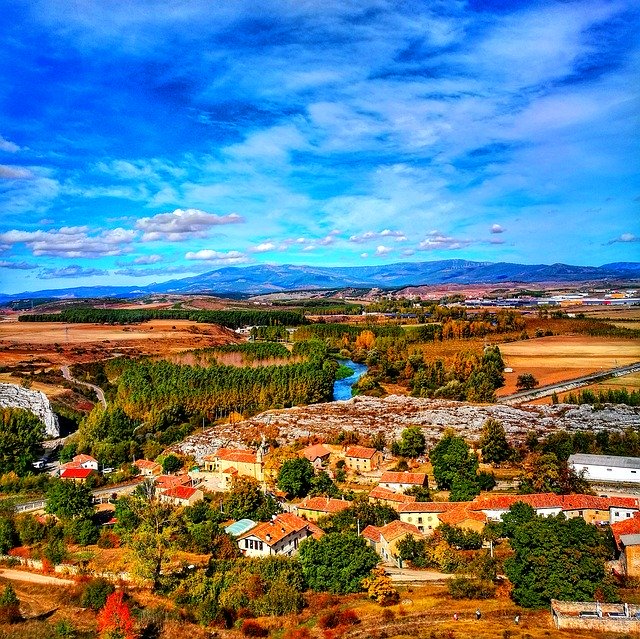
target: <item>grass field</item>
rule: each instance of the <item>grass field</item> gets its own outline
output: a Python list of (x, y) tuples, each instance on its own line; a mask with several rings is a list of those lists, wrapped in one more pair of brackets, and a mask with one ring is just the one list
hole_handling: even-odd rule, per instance
[(640, 341), (630, 339), (590, 337), (577, 335), (560, 335), (501, 344), (500, 349), (506, 366), (512, 368), (513, 372), (505, 374), (506, 385), (497, 392), (500, 397), (517, 391), (515, 385), (518, 375), (531, 372), (539, 382), (541, 386), (640, 361)]

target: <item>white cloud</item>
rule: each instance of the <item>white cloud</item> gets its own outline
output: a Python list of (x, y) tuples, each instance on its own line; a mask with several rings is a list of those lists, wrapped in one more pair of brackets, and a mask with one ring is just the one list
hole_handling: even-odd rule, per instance
[(90, 234), (88, 227), (84, 226), (76, 227), (63, 227), (59, 229), (47, 231), (28, 231), (12, 230), (0, 234), (0, 243), (12, 245), (21, 243), (27, 245), (35, 256), (55, 256), (71, 258), (86, 257), (113, 256), (122, 255), (131, 251), (130, 245), (136, 237), (135, 231), (118, 228), (101, 232), (96, 234)]
[(204, 249), (196, 252), (187, 252), (185, 255), (185, 259), (190, 260), (211, 262), (219, 264), (240, 264), (249, 262), (250, 258), (243, 253), (238, 251), (231, 251), (225, 252), (207, 249)]
[(419, 243), (418, 248), (420, 250), (456, 250), (468, 246), (472, 242), (469, 240), (460, 239), (444, 235), (441, 231), (434, 230), (429, 232), (427, 238)]
[(14, 153), (22, 149), (21, 147), (9, 140), (0, 135), (0, 151), (11, 153)]
[(13, 262), (5, 260), (0, 260), (0, 268), (12, 269), (19, 270), (30, 270), (38, 268), (37, 265), (25, 262), (24, 261), (20, 262)]
[(34, 175), (32, 171), (24, 167), (9, 165), (0, 165), (0, 179), (15, 180), (26, 180), (33, 179)]
[(147, 255), (136, 258), (132, 261), (136, 264), (145, 265), (155, 264), (163, 261), (163, 256), (156, 254), (150, 254), (152, 255)]
[(407, 240), (405, 233), (401, 231), (395, 230), (385, 229), (379, 232), (368, 231), (359, 235), (353, 235), (349, 237), (349, 241), (355, 243), (365, 243), (369, 241), (384, 238), (395, 238), (395, 241), (401, 242)]
[(255, 246), (250, 249), (252, 253), (262, 253), (274, 251), (278, 249), (278, 247), (275, 243), (271, 242), (264, 242)]
[(392, 251), (392, 249), (383, 245), (379, 245), (376, 249), (375, 254), (377, 256), (382, 256), (386, 255)]
[(189, 239), (205, 237), (210, 228), (214, 226), (243, 223), (244, 219), (236, 213), (221, 216), (196, 209), (177, 209), (172, 212), (159, 214), (152, 217), (141, 218), (136, 223), (136, 228), (143, 231), (142, 241), (147, 242), (163, 240), (174, 241), (184, 241)]
[(618, 237), (609, 241), (608, 244), (619, 243), (625, 243), (640, 242), (640, 237), (637, 236), (631, 233), (623, 233)]
[(40, 279), (76, 278), (81, 277), (90, 277), (103, 275), (107, 275), (109, 272), (101, 269), (88, 268), (84, 268), (78, 265), (68, 265), (70, 266), (59, 268), (45, 268), (40, 271), (37, 276)]
[(493, 224), (491, 227), (490, 232), (493, 234), (499, 234), (504, 232), (504, 228), (501, 225), (497, 224)]

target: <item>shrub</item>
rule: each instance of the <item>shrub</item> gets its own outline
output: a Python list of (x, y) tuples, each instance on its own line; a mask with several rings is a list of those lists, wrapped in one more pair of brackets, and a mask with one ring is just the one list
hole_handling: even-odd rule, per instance
[(54, 633), (56, 638), (63, 639), (73, 639), (76, 635), (76, 631), (73, 625), (70, 621), (66, 619), (62, 619), (57, 622), (54, 627)]
[(493, 597), (496, 589), (493, 583), (486, 581), (465, 577), (456, 577), (448, 582), (447, 587), (452, 597), (456, 599), (487, 599)]
[(242, 635), (249, 637), (264, 637), (268, 636), (269, 631), (258, 623), (252, 620), (245, 620), (242, 625), (241, 629)]
[(15, 623), (21, 619), (20, 611), (19, 610), (20, 602), (12, 586), (8, 584), (0, 596), (0, 623)]
[(81, 605), (86, 608), (90, 608), (94, 610), (98, 610), (104, 607), (108, 596), (115, 591), (115, 587), (108, 580), (101, 578), (96, 578), (88, 582), (85, 587), (81, 597)]
[(333, 610), (320, 617), (318, 620), (318, 624), (321, 629), (329, 629), (337, 627), (340, 623), (340, 614), (337, 610)]
[(102, 549), (108, 549), (115, 548), (119, 547), (120, 543), (120, 538), (113, 531), (104, 529), (100, 533), (100, 535), (97, 542), (97, 546)]
[(295, 628), (287, 629), (283, 635), (283, 639), (311, 639), (311, 634), (308, 628), (305, 627), (301, 628)]

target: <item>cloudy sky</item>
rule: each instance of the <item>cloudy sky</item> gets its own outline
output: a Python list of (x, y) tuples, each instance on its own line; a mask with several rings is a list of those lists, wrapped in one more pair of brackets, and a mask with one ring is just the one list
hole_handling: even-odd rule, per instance
[(265, 263), (360, 265), (459, 258), (477, 260), (594, 265), (640, 259), (640, 6), (636, 0), (589, 1), (451, 0), (301, 0), (212, 2), (208, 0), (0, 0), (2, 23), (0, 69), (0, 291), (7, 292), (110, 283), (144, 284), (234, 265)]

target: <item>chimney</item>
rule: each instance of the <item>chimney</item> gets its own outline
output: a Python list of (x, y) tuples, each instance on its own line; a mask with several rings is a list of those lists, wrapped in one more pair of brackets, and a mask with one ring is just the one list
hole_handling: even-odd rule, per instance
[(270, 534), (266, 534), (266, 538), (267, 542), (270, 542), (271, 539), (271, 535)]

